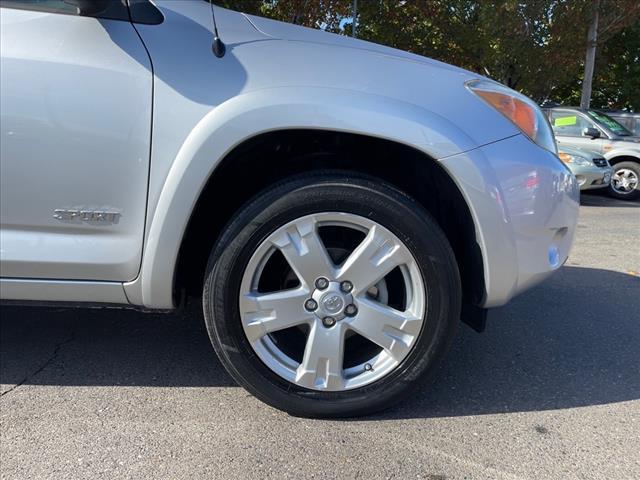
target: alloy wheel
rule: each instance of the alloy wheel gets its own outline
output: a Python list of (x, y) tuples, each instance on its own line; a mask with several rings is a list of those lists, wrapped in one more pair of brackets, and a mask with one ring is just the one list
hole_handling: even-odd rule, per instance
[(622, 195), (626, 195), (632, 193), (638, 186), (639, 179), (637, 175), (632, 169), (622, 168), (615, 171), (611, 181), (611, 185), (614, 191)]
[(260, 243), (244, 270), (239, 297), (240, 315), (244, 332), (254, 351), (264, 364), (279, 376), (301, 387), (323, 391), (342, 391), (365, 386), (388, 375), (400, 365), (412, 349), (421, 331), (426, 307), (426, 288), (419, 266), (407, 246), (391, 231), (370, 219), (350, 213), (326, 212), (307, 215), (281, 226)]

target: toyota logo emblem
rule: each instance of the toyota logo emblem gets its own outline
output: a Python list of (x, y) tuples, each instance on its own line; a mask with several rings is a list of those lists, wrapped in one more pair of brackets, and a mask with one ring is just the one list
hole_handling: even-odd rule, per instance
[(344, 305), (344, 300), (340, 295), (336, 294), (331, 294), (322, 299), (322, 303), (324, 308), (327, 312), (335, 314), (341, 311)]

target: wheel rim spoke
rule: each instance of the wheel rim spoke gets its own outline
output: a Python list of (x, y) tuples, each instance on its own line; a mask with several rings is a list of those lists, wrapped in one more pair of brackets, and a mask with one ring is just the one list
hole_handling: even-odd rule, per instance
[(240, 308), (244, 323), (244, 328), (249, 341), (255, 341), (270, 333), (302, 324), (309, 323), (312, 319), (312, 314), (306, 311), (303, 306), (309, 295), (307, 288), (300, 288), (293, 290), (289, 290), (263, 294), (250, 293), (243, 296), (240, 302)]
[(359, 310), (358, 315), (349, 321), (349, 327), (359, 334), (383, 348), (387, 352), (396, 360), (402, 358), (409, 350), (415, 337), (419, 334), (422, 323), (422, 318), (407, 311), (402, 312), (368, 299), (360, 299), (359, 304)]
[(332, 328), (324, 328), (320, 322), (315, 322), (311, 327), (305, 348), (303, 360), (296, 372), (296, 381), (300, 384), (309, 388), (336, 390), (342, 389), (344, 384), (342, 369), (344, 350), (344, 326), (339, 324)]
[(361, 243), (349, 256), (337, 273), (338, 280), (349, 279), (353, 284), (353, 295), (365, 292), (383, 278), (396, 267), (408, 261), (400, 244), (383, 230), (374, 225)]
[(316, 278), (321, 277), (329, 278), (333, 276), (335, 268), (318, 234), (316, 222), (313, 218), (308, 217), (295, 223), (270, 241), (280, 250), (299, 279), (308, 288), (312, 288)]

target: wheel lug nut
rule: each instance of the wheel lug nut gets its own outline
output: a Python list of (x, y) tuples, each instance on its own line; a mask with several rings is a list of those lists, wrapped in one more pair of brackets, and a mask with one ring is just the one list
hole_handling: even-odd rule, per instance
[(335, 318), (329, 316), (322, 318), (322, 322), (325, 327), (331, 327), (335, 325), (336, 323), (336, 322)]
[(356, 315), (358, 311), (356, 306), (354, 304), (350, 304), (346, 306), (344, 311), (347, 316), (354, 316)]
[(351, 292), (353, 288), (353, 284), (349, 281), (343, 281), (340, 286), (341, 290), (345, 293), (349, 293)]
[(313, 299), (310, 299), (306, 300), (304, 305), (306, 310), (310, 311), (314, 311), (316, 310), (318, 306), (317, 302)]
[(329, 285), (329, 280), (328, 280), (322, 276), (315, 281), (315, 285), (318, 289), (322, 290), (326, 289)]

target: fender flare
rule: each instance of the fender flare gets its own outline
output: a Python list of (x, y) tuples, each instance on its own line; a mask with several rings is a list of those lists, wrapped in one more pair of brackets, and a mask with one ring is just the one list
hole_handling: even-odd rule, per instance
[(180, 247), (192, 212), (208, 180), (222, 160), (237, 146), (257, 135), (273, 131), (291, 129), (312, 129), (345, 132), (386, 139), (415, 148), (437, 160), (477, 148), (473, 140), (456, 126), (441, 116), (415, 105), (380, 96), (339, 89), (312, 87), (258, 89), (233, 98), (215, 108), (196, 125), (183, 143), (170, 169), (147, 229), (140, 272), (136, 279), (123, 285), (131, 304), (157, 309), (174, 309), (173, 286)]

